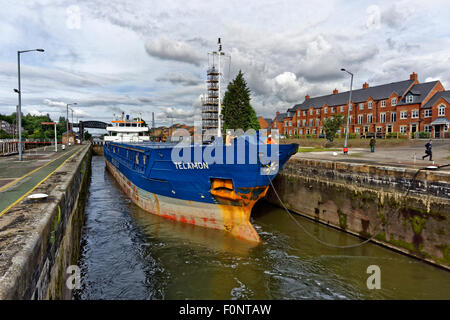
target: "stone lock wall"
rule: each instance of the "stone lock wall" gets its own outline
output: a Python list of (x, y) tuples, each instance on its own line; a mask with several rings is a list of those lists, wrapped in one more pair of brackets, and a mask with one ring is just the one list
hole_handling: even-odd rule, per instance
[(25, 200), (14, 207), (8, 215), (21, 217), (17, 224), (12, 224), (7, 227), (13, 234), (17, 232), (18, 236), (14, 237), (3, 252), (0, 261), (0, 300), (9, 299), (70, 299), (72, 292), (66, 285), (66, 280), (69, 275), (66, 272), (68, 265), (76, 265), (80, 248), (81, 229), (84, 221), (84, 204), (89, 183), (91, 159), (91, 144), (83, 146), (77, 154), (70, 158), (34, 191), (50, 194), (48, 198), (40, 203), (29, 203)]
[[(286, 165), (274, 181), (274, 185), (282, 200), (289, 209), (307, 217), (364, 238), (377, 234), (374, 241), (391, 248), (441, 266), (450, 270), (450, 172), (430, 171), (419, 171), (412, 169), (336, 162), (321, 160), (291, 159)], [(280, 205), (279, 201), (271, 188), (266, 196), (270, 202)]]

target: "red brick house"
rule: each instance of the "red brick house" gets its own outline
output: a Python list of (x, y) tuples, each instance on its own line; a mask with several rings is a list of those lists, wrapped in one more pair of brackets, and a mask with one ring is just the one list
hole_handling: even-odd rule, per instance
[(260, 129), (269, 129), (271, 126), (272, 120), (269, 118), (264, 118), (260, 116), (258, 119), (259, 125), (260, 125)]
[[(443, 137), (447, 135), (449, 124), (450, 91), (446, 91), (439, 81), (419, 83), (417, 74), (413, 72), (408, 80), (401, 81), (370, 87), (368, 83), (364, 83), (361, 89), (352, 90), (352, 97), (350, 113), (349, 132), (355, 133), (359, 136), (374, 133), (383, 136), (390, 133), (396, 133), (406, 136), (417, 135), (417, 132), (430, 132), (431, 137)], [(283, 133), (287, 135), (304, 135), (309, 134), (317, 136), (323, 133), (323, 123), (324, 119), (340, 115), (347, 116), (348, 110), (349, 91), (339, 93), (337, 89), (333, 89), (333, 94), (311, 98), (307, 94), (304, 101), (288, 109), (282, 120), (278, 111), (275, 119), (283, 124)], [(344, 133), (344, 126), (339, 132)]]
[(284, 118), (285, 118), (287, 114), (285, 113), (281, 113), (277, 111), (276, 114), (275, 118), (272, 121), (270, 127), (272, 129), (277, 129), (280, 134), (284, 134)]

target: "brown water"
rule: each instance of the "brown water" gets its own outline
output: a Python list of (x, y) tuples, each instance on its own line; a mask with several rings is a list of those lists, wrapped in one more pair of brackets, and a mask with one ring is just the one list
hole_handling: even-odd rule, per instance
[[(132, 203), (118, 187), (109, 173), (105, 172), (103, 157), (94, 156), (92, 162), (92, 178), (86, 210), (86, 221), (83, 232), (82, 253), (79, 262), (82, 272), (82, 288), (75, 292), (74, 299), (450, 299), (450, 272), (441, 269), (370, 243), (354, 249), (333, 249), (325, 247), (310, 238), (292, 222), (284, 211), (267, 203), (261, 202), (253, 209), (252, 222), (262, 239), (262, 244), (254, 245), (232, 238), (222, 232), (171, 221), (145, 212)], [(296, 219), (317, 236), (328, 242), (341, 245), (352, 244), (361, 240), (296, 215)], [(381, 289), (369, 290), (365, 282), (369, 276), (366, 271), (369, 265), (378, 265), (381, 270)]]

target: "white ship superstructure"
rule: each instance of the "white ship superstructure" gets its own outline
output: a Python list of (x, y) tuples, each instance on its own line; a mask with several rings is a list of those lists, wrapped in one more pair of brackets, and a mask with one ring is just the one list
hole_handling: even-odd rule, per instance
[(150, 138), (147, 134), (149, 130), (148, 126), (143, 126), (144, 122), (139, 116), (136, 120), (131, 120), (129, 116), (123, 113), (120, 119), (115, 118), (112, 122), (113, 126), (107, 126), (106, 130), (107, 130), (109, 135), (104, 136), (104, 141), (119, 142), (119, 143), (132, 142), (145, 142), (150, 140)]

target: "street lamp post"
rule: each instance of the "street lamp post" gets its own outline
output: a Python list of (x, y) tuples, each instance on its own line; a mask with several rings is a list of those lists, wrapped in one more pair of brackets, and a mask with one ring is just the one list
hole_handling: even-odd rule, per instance
[(29, 52), (33, 51), (44, 52), (44, 49), (33, 49), (31, 50), (27, 50), (17, 51), (18, 65), (18, 89), (14, 89), (15, 92), (18, 93), (18, 119), (17, 123), (18, 129), (18, 141), (19, 157), (19, 161), (22, 161), (22, 145), (21, 124), (21, 84), (20, 63), (20, 54), (22, 53)]
[[(72, 103), (70, 104), (66, 104), (67, 109), (66, 116), (67, 116), (66, 121), (66, 142), (68, 145), (69, 135), (69, 115), (68, 111), (69, 109), (69, 105), (77, 105), (77, 103)], [(73, 117), (73, 112), (72, 115)], [(72, 121), (73, 123), (73, 118)]]
[(340, 70), (346, 72), (351, 75), (351, 80), (349, 97), (348, 104), (348, 111), (347, 118), (346, 131), (345, 138), (343, 154), (348, 154), (348, 146), (347, 144), (349, 131), (350, 113), (351, 103), (352, 91), (353, 77), (353, 73), (352, 73), (347, 70), (343, 68)]

